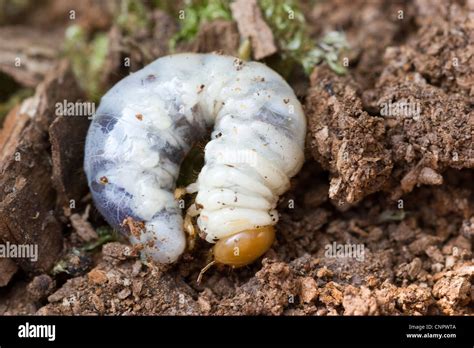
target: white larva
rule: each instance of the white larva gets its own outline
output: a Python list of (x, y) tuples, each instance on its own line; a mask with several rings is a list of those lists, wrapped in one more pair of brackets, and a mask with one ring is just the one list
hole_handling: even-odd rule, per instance
[[(278, 215), (275, 209), (279, 196), (289, 188), (289, 179), (299, 171), (304, 161), (303, 149), (306, 130), (306, 120), (300, 104), (289, 85), (275, 72), (263, 64), (255, 62), (244, 63), (233, 57), (210, 54), (178, 54), (161, 58), (122, 80), (104, 95), (88, 132), (85, 153), (85, 173), (97, 208), (113, 227), (129, 235), (132, 244), (141, 244), (143, 254), (160, 263), (173, 263), (184, 251), (186, 242), (182, 213), (174, 196), (180, 165), (190, 148), (213, 126), (211, 139), (205, 148), (205, 164), (196, 182), (188, 190), (197, 192), (195, 206), (199, 215), (197, 222), (202, 235), (211, 243), (243, 231), (276, 224)], [(129, 218), (143, 223), (141, 233), (131, 233), (124, 221)]]

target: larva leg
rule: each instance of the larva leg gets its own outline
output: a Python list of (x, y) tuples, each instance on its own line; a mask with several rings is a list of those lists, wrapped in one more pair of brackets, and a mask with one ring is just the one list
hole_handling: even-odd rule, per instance
[[(187, 234), (187, 240), (188, 250), (192, 250), (194, 248), (196, 235), (196, 228), (194, 223), (192, 219), (200, 213), (196, 209), (194, 202), (186, 209), (183, 225), (184, 232)], [(190, 194), (185, 187), (179, 187), (175, 189), (174, 195), (176, 200), (181, 200), (185, 195)]]
[(187, 193), (186, 188), (184, 187), (179, 187), (175, 189), (174, 194), (175, 199), (178, 200), (182, 199)]
[[(187, 240), (187, 244), (188, 250), (192, 250), (194, 247), (195, 243), (196, 233), (192, 218), (192, 216), (188, 214), (188, 210), (187, 208), (183, 223), (183, 229), (186, 234)], [(187, 194), (186, 188), (184, 187), (179, 187), (175, 189), (174, 194), (175, 199), (179, 201)]]
[(187, 235), (188, 245), (188, 249), (191, 250), (193, 249), (195, 244), (196, 232), (194, 224), (192, 220), (192, 217), (186, 213), (184, 220), (183, 228)]

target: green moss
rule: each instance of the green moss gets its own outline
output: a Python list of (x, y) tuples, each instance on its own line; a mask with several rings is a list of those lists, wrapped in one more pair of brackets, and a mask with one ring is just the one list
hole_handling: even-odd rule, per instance
[(185, 7), (180, 11), (178, 11), (177, 15), (180, 25), (180, 29), (176, 35), (170, 40), (170, 49), (174, 50), (175, 45), (180, 41), (189, 41), (196, 36), (202, 23), (218, 19), (232, 20), (232, 18), (229, 6), (229, 1), (223, 0), (184, 0)]
[(147, 9), (142, 1), (136, 0), (122, 0), (120, 4), (120, 10), (115, 20), (116, 24), (122, 29), (125, 34), (129, 34), (137, 32), (139, 30), (148, 28), (151, 24), (150, 20), (147, 14), (148, 9)]
[(308, 32), (305, 18), (296, 0), (259, 0), (259, 4), (266, 21), (271, 28), (275, 39), (280, 51), (281, 60), (277, 65), (277, 70), (284, 75), (288, 76), (296, 63), (302, 66), (306, 74), (310, 74), (315, 65), (325, 62), (329, 65), (332, 70), (339, 74), (344, 74), (346, 71), (345, 67), (340, 63), (340, 57), (343, 51), (349, 48), (344, 34), (339, 32), (330, 32), (318, 42), (312, 39)]
[(401, 221), (405, 219), (408, 214), (408, 213), (403, 210), (384, 210), (378, 217), (377, 222), (379, 223), (383, 223), (395, 221)]
[(118, 240), (118, 234), (111, 227), (107, 226), (101, 226), (96, 229), (96, 232), (99, 238), (95, 240), (84, 245), (79, 249), (82, 251), (92, 251), (106, 243)]
[(89, 42), (86, 32), (79, 25), (73, 25), (67, 28), (64, 49), (64, 55), (70, 59), (73, 70), (78, 80), (90, 99), (97, 102), (102, 92), (100, 84), (101, 71), (104, 65), (108, 51), (108, 38), (106, 34), (101, 32), (96, 34)]

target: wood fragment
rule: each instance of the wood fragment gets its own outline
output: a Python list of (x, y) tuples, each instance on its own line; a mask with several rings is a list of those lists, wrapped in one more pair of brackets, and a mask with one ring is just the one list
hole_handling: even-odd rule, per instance
[(59, 33), (42, 32), (36, 28), (31, 28), (18, 26), (0, 28), (0, 71), (10, 76), (22, 86), (35, 87), (42, 81), (45, 76), (53, 67), (57, 58), (59, 48), (58, 41), (60, 40)]
[(82, 94), (69, 66), (66, 62), (61, 62), (56, 68), (47, 75), (45, 79), (37, 88), (35, 96), (24, 101), (21, 105), (10, 112), (0, 133), (0, 240), (16, 244), (30, 244), (37, 245), (38, 251), (38, 258), (35, 263), (28, 259), (14, 259), (20, 267), (29, 272), (47, 271), (52, 267), (62, 248), (62, 226), (59, 220), (59, 214), (55, 212), (56, 204), (56, 193), (51, 182), (52, 166), (48, 136), (48, 130), (55, 117), (55, 104), (66, 100), (75, 102)]
[(275, 44), (273, 35), (271, 29), (264, 20), (260, 9), (256, 0), (237, 0), (230, 5), (233, 17), (237, 23), (240, 34), (244, 38), (250, 38), (252, 45), (254, 59), (258, 60), (272, 55), (277, 52), (277, 47)]
[(219, 51), (223, 54), (236, 56), (238, 51), (240, 38), (236, 23), (224, 20), (215, 20), (210, 22), (206, 22), (201, 25), (194, 44), (193, 51), (201, 53), (208, 53), (216, 51)]
[(51, 145), (52, 169), (52, 183), (57, 192), (57, 201), (58, 207), (62, 208), (66, 216), (70, 215), (72, 211), (79, 209), (82, 197), (86, 195), (88, 190), (85, 174), (83, 168), (83, 160), (85, 141), (88, 128), (90, 122), (87, 115), (70, 115), (57, 117), (53, 122), (49, 128), (49, 133)]

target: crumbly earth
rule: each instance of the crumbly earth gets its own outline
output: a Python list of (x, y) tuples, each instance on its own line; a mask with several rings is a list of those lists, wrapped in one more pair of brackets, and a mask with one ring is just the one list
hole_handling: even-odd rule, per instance
[[(454, 2), (437, 3), (439, 14), (426, 13), (428, 4), (420, 0), (413, 5), (419, 13), (418, 20), (420, 27), (416, 34), (409, 37), (406, 44), (396, 45), (395, 40), (389, 43), (394, 46), (379, 50), (379, 56), (383, 57), (381, 73), (374, 81), (372, 87), (366, 88), (360, 77), (361, 69), (359, 59), (354, 74), (342, 77), (336, 76), (325, 67), (317, 67), (311, 77), (311, 88), (307, 97), (310, 131), (309, 145), (314, 157), (331, 174), (329, 196), (342, 205), (357, 203), (364, 197), (376, 191), (386, 190), (394, 200), (413, 190), (416, 185), (439, 185), (443, 183), (442, 172), (448, 168), (474, 168), (473, 138), (474, 115), (472, 109), (474, 48), (472, 24), (468, 21), (468, 4), (463, 6)], [(406, 105), (406, 109), (389, 111), (389, 107)], [(455, 34), (446, 28), (458, 29)], [(376, 33), (368, 32), (366, 36), (371, 37)], [(397, 11), (389, 6), (386, 11)], [(380, 62), (374, 61), (374, 66), (380, 66)], [(353, 29), (348, 29), (350, 38)], [(390, 13), (382, 13), (389, 17)]]
[[(111, 242), (84, 256), (71, 255), (71, 250), (84, 244), (84, 233), (71, 227), (64, 242), (71, 275), (16, 275), (8, 287), (0, 288), (0, 314), (85, 315), (257, 315), (474, 315), (474, 268), (473, 247), (474, 231), (473, 110), (473, 27), (468, 21), (469, 10), (474, 10), (473, 1), (434, 1), (426, 0), (391, 2), (341, 0), (317, 3), (309, 13), (311, 30), (316, 35), (332, 29), (344, 29), (352, 45), (349, 75), (339, 77), (324, 66), (317, 67), (312, 74), (305, 101), (309, 125), (306, 163), (279, 204), (280, 220), (277, 226), (277, 241), (261, 261), (242, 269), (215, 267), (206, 272), (200, 285), (196, 281), (199, 271), (208, 263), (209, 244), (198, 240), (194, 249), (184, 255), (178, 263), (170, 266), (144, 265), (124, 241)], [(381, 112), (381, 104), (397, 101), (411, 101), (420, 105), (420, 116), (413, 118), (384, 117)], [(351, 245), (357, 253), (350, 256), (337, 254), (337, 248)], [(201, 37), (220, 39), (208, 23)], [(93, 211), (88, 218), (93, 228), (104, 224)], [(206, 51), (215, 47), (207, 41)], [(403, 10), (403, 19), (398, 19), (399, 10)]]
[[(70, 279), (56, 291), (51, 291), (50, 281), (34, 279), (28, 287), (28, 293), (38, 299), (38, 294), (43, 294), (38, 314), (76, 314), (257, 315), (378, 315), (472, 314), (472, 285), (474, 270), (471, 241), (474, 230), (472, 191), (474, 187), (459, 186), (461, 177), (463, 183), (472, 182), (473, 174), (469, 172), (451, 172), (453, 179), (437, 188), (422, 187), (406, 196), (403, 214), (381, 194), (373, 195), (357, 207), (342, 213), (331, 205), (318, 184), (307, 190), (308, 184), (316, 177), (324, 177), (319, 168), (312, 164), (305, 167), (303, 173), (297, 178), (294, 190), (283, 199), (281, 205), (282, 217), (278, 229), (278, 240), (262, 261), (247, 268), (235, 270), (214, 268), (206, 273), (201, 284), (196, 283), (198, 273), (206, 261), (206, 243), (199, 243), (195, 252), (189, 253), (176, 265), (170, 266), (143, 265), (126, 244), (115, 242), (106, 244), (93, 268), (83, 275)], [(364, 245), (363, 255), (358, 259), (328, 255), (325, 247), (335, 242), (341, 244)], [(295, 208), (284, 208), (290, 199), (295, 199)], [(419, 201), (425, 202), (420, 210)]]

